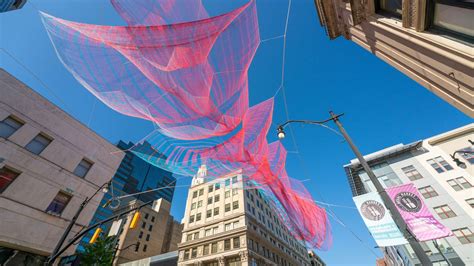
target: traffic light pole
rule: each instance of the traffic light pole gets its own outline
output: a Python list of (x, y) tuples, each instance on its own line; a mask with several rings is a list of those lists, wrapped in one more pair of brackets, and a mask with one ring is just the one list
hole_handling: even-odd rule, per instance
[(63, 253), (72, 245), (83, 236), (90, 231), (103, 224), (111, 221), (131, 212), (138, 210), (145, 206), (150, 204), (153, 203), (153, 200), (142, 204), (137, 207), (122, 212), (118, 214), (99, 222), (84, 229), (78, 234), (71, 239), (67, 244), (56, 252), (51, 255), (46, 263), (46, 265), (50, 265)]
[(339, 130), (349, 145), (372, 182), (380, 196), (383, 202), (392, 215), (396, 224), (400, 229), (404, 236), (407, 240), (414, 251), (420, 262), (422, 266), (428, 265), (428, 266), (433, 264), (421, 246), (412, 235), (408, 230), (407, 226), (401, 215), (393, 202), (390, 198), (385, 190), (382, 186), (378, 179), (369, 166), (367, 162), (353, 142), (347, 133), (336, 115), (331, 111), (330, 114), (334, 123), (338, 126)]

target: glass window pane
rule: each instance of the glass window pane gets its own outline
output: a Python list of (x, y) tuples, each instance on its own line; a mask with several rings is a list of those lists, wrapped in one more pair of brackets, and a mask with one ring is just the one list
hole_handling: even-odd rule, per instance
[(77, 176), (84, 178), (92, 166), (92, 163), (84, 159), (77, 165), (77, 166), (73, 173)]
[(21, 122), (17, 120), (10, 116), (1, 121), (0, 124), (0, 137), (7, 138), (9, 137), (23, 125), (24, 123)]
[(46, 212), (57, 215), (61, 215), (61, 214), (67, 205), (71, 198), (71, 196), (67, 194), (62, 192), (58, 192), (58, 193), (46, 210)]
[(25, 150), (26, 149), (32, 153), (39, 155), (51, 142), (52, 140), (44, 135), (43, 134), (39, 134), (25, 146)]
[(20, 173), (18, 173), (12, 170), (5, 167), (4, 167), (0, 169), (0, 193), (1, 193), (18, 177)]
[(469, 36), (474, 38), (474, 9), (437, 3), (436, 3), (435, 7), (434, 18), (433, 24), (439, 27), (446, 29)]
[(402, 15), (402, 0), (379, 0), (379, 8), (382, 10), (393, 14)]

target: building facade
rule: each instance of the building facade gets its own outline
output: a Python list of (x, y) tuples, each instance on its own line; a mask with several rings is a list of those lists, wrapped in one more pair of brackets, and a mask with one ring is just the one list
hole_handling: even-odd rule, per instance
[(2, 0), (0, 3), (0, 13), (20, 9), (26, 4), (27, 0)]
[(241, 171), (236, 172), (219, 178), (211, 182), (205, 182), (207, 174), (206, 166), (201, 166), (197, 174), (193, 179), (188, 195), (185, 213), (183, 220), (184, 226), (182, 237), (182, 241), (179, 245), (179, 254), (178, 265), (298, 265), (310, 265), (308, 254), (305, 246), (294, 238), (275, 212), (276, 208), (272, 207), (272, 203), (262, 191), (255, 189), (247, 189)]
[[(474, 201), (474, 178), (473, 174), (474, 166), (474, 155), (468, 153), (456, 155), (465, 166), (459, 167), (451, 156), (455, 151), (472, 150), (474, 138), (474, 123), (421, 141), (406, 145), (399, 144), (372, 154), (364, 156), (384, 187), (396, 186), (406, 183), (413, 183), (423, 197), (426, 204), (435, 218), (453, 232), (454, 236), (441, 239), (421, 243), (431, 260), (439, 265), (446, 265), (445, 258), (449, 260), (452, 265), (474, 265), (474, 259)], [(357, 160), (352, 160), (345, 168), (354, 197), (355, 196), (375, 191), (373, 184), (361, 167)], [(410, 245), (382, 248), (388, 265), (415, 265), (419, 264)], [(439, 249), (435, 246), (437, 242)]]
[[(174, 220), (170, 213), (171, 203), (162, 198), (158, 200), (154, 201), (152, 206), (146, 206), (140, 209), (140, 218), (136, 227), (131, 229), (130, 226), (134, 213), (130, 213), (126, 218), (114, 222), (108, 235), (118, 235), (114, 264), (121, 264), (146, 258), (173, 251), (177, 251), (177, 246), (180, 241), (183, 227), (182, 224)], [(118, 212), (124, 211), (126, 209), (135, 207), (142, 202), (135, 200), (129, 203), (125, 208), (115, 210)]]
[[(160, 189), (155, 191), (140, 194), (121, 200), (120, 204), (122, 207), (128, 205), (129, 201), (136, 200), (146, 202), (156, 200), (162, 198), (171, 203), (173, 198), (174, 190), (176, 179), (171, 172), (166, 171), (147, 162), (134, 154), (129, 149), (135, 145), (130, 142), (119, 141), (116, 147), (126, 153), (121, 163), (112, 180), (113, 189), (110, 189), (104, 196), (99, 207), (91, 220), (91, 224), (95, 223), (113, 216), (114, 211), (111, 206), (117, 204), (114, 201), (110, 206), (106, 206), (108, 201), (114, 196), (118, 196), (138, 193), (154, 189)], [(83, 250), (84, 245), (88, 244), (94, 232), (92, 231), (82, 239), (81, 244), (78, 248), (79, 251)]]
[[(39, 265), (52, 252), (73, 216), (86, 197), (92, 196), (97, 189), (110, 180), (116, 171), (124, 155), (120, 150), (32, 90), (2, 69), (0, 69), (0, 215), (0, 265)], [(84, 226), (88, 225), (103, 195), (100, 191), (83, 210), (67, 239), (71, 238)], [(69, 249), (64, 255), (72, 254), (74, 249)]]
[(471, 117), (474, 117), (474, 26), (472, 20), (474, 16), (474, 2), (469, 0), (450, 1), (430, 0), (326, 0), (314, 0), (321, 25), (325, 28), (331, 40), (341, 35), (357, 44), (411, 78), (444, 100)]
[(308, 254), (310, 261), (311, 266), (326, 266), (325, 262), (313, 251), (312, 250), (308, 252)]

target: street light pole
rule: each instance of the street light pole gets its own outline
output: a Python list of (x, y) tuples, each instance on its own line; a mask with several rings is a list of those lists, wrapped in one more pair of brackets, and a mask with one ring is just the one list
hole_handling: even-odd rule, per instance
[(416, 241), (409, 231), (406, 224), (395, 205), (389, 197), (376, 176), (373, 172), (355, 144), (353, 142), (339, 120), (339, 118), (344, 114), (335, 115), (331, 110), (330, 114), (331, 118), (323, 121), (297, 120), (290, 120), (278, 126), (278, 136), (281, 140), (285, 135), (283, 127), (288, 124), (294, 122), (310, 124), (323, 124), (332, 120), (337, 126), (339, 130), (357, 158), (365, 171), (374, 185), (384, 204), (391, 213), (395, 223), (400, 229), (412, 248), (423, 266), (428, 265), (432, 265), (432, 263), (420, 244), (420, 243)]
[(58, 253), (59, 250), (63, 244), (73, 227), (84, 208), (89, 202), (99, 191), (108, 189), (111, 183), (111, 181), (109, 181), (98, 188), (95, 192), (91, 197), (86, 197), (84, 201), (81, 204), (73, 217), (70, 222), (53, 251), (47, 261), (47, 263), (53, 263), (52, 256), (53, 256)]

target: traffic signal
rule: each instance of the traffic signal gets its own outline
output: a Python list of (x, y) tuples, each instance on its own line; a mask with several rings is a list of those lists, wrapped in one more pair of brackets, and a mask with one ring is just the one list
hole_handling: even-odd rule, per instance
[(91, 244), (95, 243), (98, 238), (99, 237), (101, 232), (102, 232), (102, 230), (100, 227), (96, 229), (92, 237), (89, 242)]
[(130, 229), (134, 229), (137, 225), (140, 219), (140, 212), (138, 211), (136, 211), (133, 216), (133, 217), (129, 226)]

